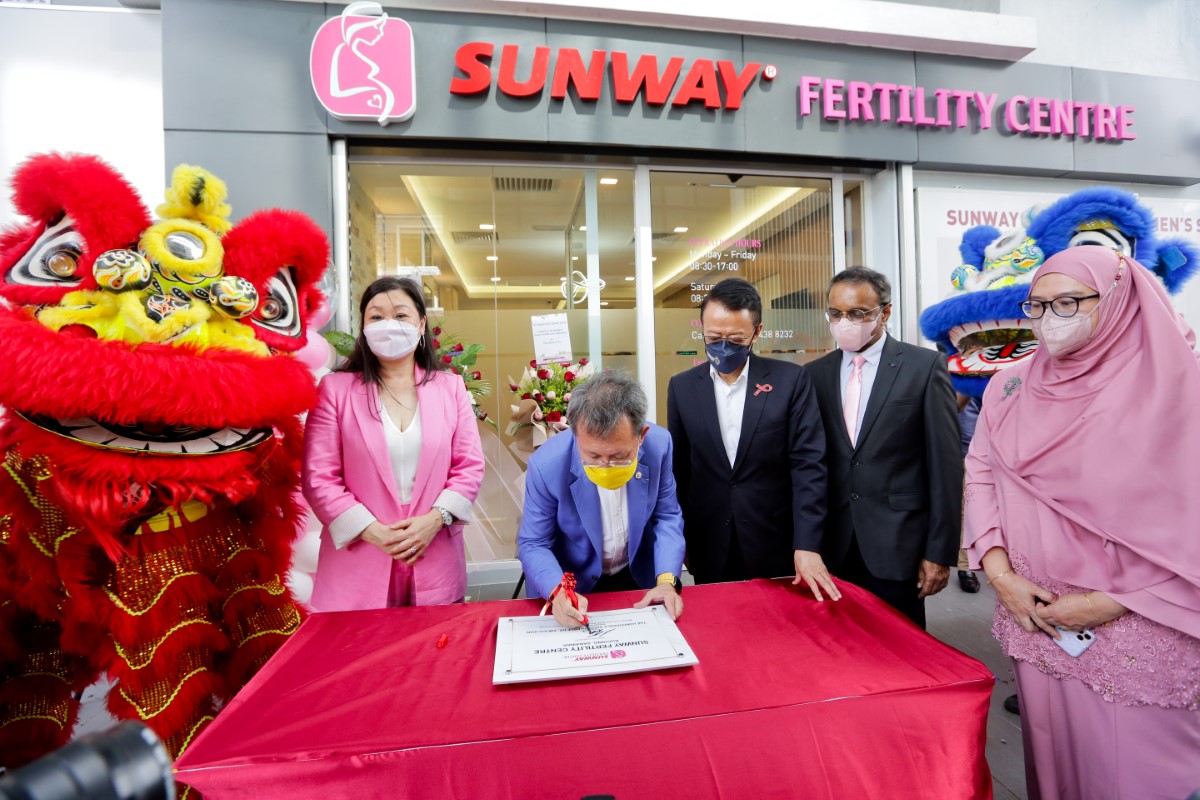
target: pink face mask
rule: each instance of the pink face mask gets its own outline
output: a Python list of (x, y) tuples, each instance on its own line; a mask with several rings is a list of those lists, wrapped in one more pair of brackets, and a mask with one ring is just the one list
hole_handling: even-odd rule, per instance
[(874, 320), (857, 323), (850, 321), (846, 316), (837, 322), (829, 324), (830, 331), (839, 348), (846, 352), (859, 352), (868, 344), (876, 332), (877, 324), (882, 317), (878, 317)]
[(1099, 307), (1099, 304), (1087, 315), (1079, 314), (1067, 318), (1059, 317), (1048, 310), (1041, 318), (1033, 320), (1032, 324), (1040, 346), (1045, 348), (1048, 354), (1053, 357), (1061, 357), (1077, 351), (1087, 344), (1092, 337), (1093, 329), (1090, 323)]

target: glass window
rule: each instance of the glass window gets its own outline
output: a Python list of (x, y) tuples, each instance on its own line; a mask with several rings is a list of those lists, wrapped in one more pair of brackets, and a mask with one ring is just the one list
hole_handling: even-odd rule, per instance
[[(793, 178), (656, 171), (651, 173), (651, 190), (654, 266), (654, 311), (658, 420), (666, 424), (666, 386), (671, 376), (706, 361), (698, 308), (716, 281), (735, 275), (755, 284), (763, 300), (763, 331), (755, 352), (801, 364), (829, 351), (833, 345), (823, 313), (825, 291), (833, 270), (831, 196), (833, 187), (829, 179)], [(857, 195), (846, 194), (848, 264), (861, 258), (861, 184), (855, 184)]]
[(492, 165), (469, 166), (354, 162), (350, 168), (351, 289), (357, 329), (357, 301), (368, 284), (381, 275), (415, 276), (424, 287), (431, 323), (441, 328), (439, 344), (479, 345), (483, 348), (468, 371), (487, 384), (487, 391), (477, 397), (487, 471), (476, 507), (477, 521), (463, 532), (470, 563), (513, 558), (523, 495), (524, 464), (532, 450), (533, 430), (526, 426), (509, 435), (516, 396), (508, 389), (535, 356), (530, 316), (566, 313), (575, 361), (584, 356), (599, 365), (624, 368), (636, 376), (636, 322), (634, 304), (634, 240), (632, 170), (588, 169)]

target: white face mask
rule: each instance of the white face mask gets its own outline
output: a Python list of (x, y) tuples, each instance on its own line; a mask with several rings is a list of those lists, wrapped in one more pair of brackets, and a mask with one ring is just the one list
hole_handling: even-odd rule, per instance
[(855, 353), (861, 351), (873, 337), (882, 314), (874, 320), (854, 323), (845, 316), (836, 323), (830, 323), (829, 327), (832, 335), (842, 351)]
[(414, 352), (423, 335), (416, 326), (406, 322), (391, 319), (372, 322), (363, 327), (363, 334), (369, 348), (379, 359), (392, 360), (402, 358)]
[(1046, 309), (1042, 317), (1031, 321), (1040, 346), (1044, 348), (1051, 357), (1061, 357), (1077, 351), (1086, 345), (1091, 339), (1093, 331), (1090, 321), (1099, 308), (1099, 303), (1089, 314), (1079, 314), (1066, 318), (1055, 315), (1050, 309)]

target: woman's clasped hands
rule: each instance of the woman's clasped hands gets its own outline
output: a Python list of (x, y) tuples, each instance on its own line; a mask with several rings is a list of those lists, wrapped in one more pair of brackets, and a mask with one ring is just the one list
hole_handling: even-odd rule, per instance
[(392, 558), (412, 566), (423, 556), (436, 535), (444, 526), (443, 519), (437, 511), (431, 511), (426, 514), (398, 521), (389, 525), (376, 521), (370, 523), (361, 535), (362, 539), (375, 546)]

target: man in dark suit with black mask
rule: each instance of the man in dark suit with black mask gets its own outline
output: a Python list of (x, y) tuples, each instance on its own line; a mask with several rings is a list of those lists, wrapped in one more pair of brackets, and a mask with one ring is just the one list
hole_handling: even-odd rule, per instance
[(936, 351), (896, 341), (885, 333), (891, 310), (891, 287), (884, 275), (863, 267), (852, 267), (835, 275), (829, 287), (827, 317), (839, 349), (805, 366), (815, 385), (825, 429), (829, 508), (821, 551), (834, 574), (873, 592), (924, 628), (924, 598), (944, 589), (959, 548), (963, 480), (956, 401), (943, 357)]
[(787, 362), (755, 356), (750, 352), (762, 329), (762, 302), (754, 286), (741, 278), (728, 278), (716, 284), (700, 308), (708, 363), (674, 376), (668, 385), (668, 427), (674, 443), (674, 470), (683, 517), (689, 570), (699, 583), (796, 574), (795, 583), (805, 582), (817, 597), (841, 598), (819, 553), (825, 509), (824, 435), (811, 381), (803, 368)]

